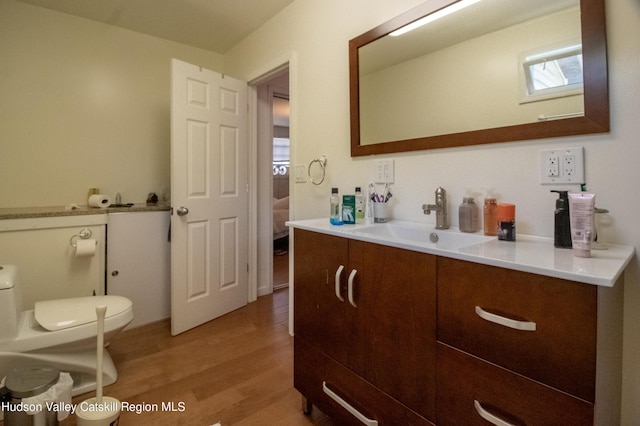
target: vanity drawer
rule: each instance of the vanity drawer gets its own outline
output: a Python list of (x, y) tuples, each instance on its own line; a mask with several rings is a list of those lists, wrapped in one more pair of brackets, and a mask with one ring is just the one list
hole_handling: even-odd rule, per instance
[(432, 426), (434, 425), (341, 365), (299, 339), (294, 337), (294, 387), (312, 403), (322, 410), (325, 414), (329, 415), (336, 424), (362, 426), (366, 420), (359, 420), (345, 408), (336, 401), (338, 397), (367, 419), (371, 421), (377, 421), (379, 426), (390, 425), (399, 425)]
[[(438, 359), (437, 376), (438, 384), (437, 407), (437, 425), (444, 426), (502, 424), (536, 426), (593, 425), (594, 408), (592, 404), (559, 391), (487, 362), (446, 345), (438, 342), (437, 353)], [(493, 416), (507, 423), (496, 422)]]
[(438, 340), (533, 379), (567, 392), (593, 403), (595, 396), (597, 287), (585, 284), (452, 259), (439, 257), (438, 262)]

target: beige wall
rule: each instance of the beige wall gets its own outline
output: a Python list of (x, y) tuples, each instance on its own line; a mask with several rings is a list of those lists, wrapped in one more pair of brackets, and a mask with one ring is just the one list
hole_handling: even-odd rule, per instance
[[(607, 12), (612, 129), (610, 134), (449, 149), (388, 156), (395, 159), (395, 175), (393, 213), (396, 218), (432, 223), (434, 216), (423, 216), (420, 206), (425, 201), (433, 202), (435, 188), (440, 184), (448, 190), (454, 210), (461, 201), (465, 188), (493, 188), (502, 200), (516, 203), (518, 232), (550, 236), (553, 232), (554, 195), (549, 193), (550, 187), (539, 185), (538, 158), (540, 149), (585, 146), (587, 188), (597, 193), (598, 205), (610, 209), (609, 224), (601, 226), (600, 235), (603, 240), (640, 246), (640, 229), (638, 225), (640, 168), (637, 164), (640, 157), (640, 123), (640, 80), (636, 77), (640, 64), (640, 4), (635, 0), (606, 0)], [(323, 1), (299, 0), (225, 55), (225, 72), (239, 77), (254, 78), (257, 70), (263, 70), (277, 58), (295, 57), (291, 88), (293, 164), (305, 164), (323, 154), (328, 156), (327, 180), (319, 187), (308, 184), (292, 184), (292, 216), (298, 219), (327, 216), (327, 201), (331, 186), (338, 186), (344, 191), (352, 191), (354, 186), (364, 186), (373, 176), (373, 160), (369, 158), (352, 159), (349, 154), (349, 114), (347, 41), (352, 38), (423, 1), (421, 0), (328, 0)], [(627, 271), (625, 288), (624, 369), (622, 416), (624, 425), (639, 425), (640, 412), (640, 263), (636, 257)], [(451, 220), (457, 225), (455, 213)]]
[[(0, 1), (0, 207), (59, 205), (84, 201), (88, 187), (97, 186), (108, 193), (122, 192), (125, 201), (142, 201), (150, 190), (160, 192), (169, 186), (169, 61), (172, 56), (221, 72), (224, 62), (220, 55), (8, 0)], [(611, 134), (440, 150), (389, 156), (395, 159), (396, 180), (392, 208), (396, 218), (432, 223), (435, 217), (422, 215), (420, 204), (433, 201), (433, 192), (439, 184), (449, 191), (453, 208), (460, 202), (466, 187), (495, 189), (501, 200), (517, 203), (518, 232), (551, 236), (554, 197), (546, 186), (538, 185), (538, 153), (540, 149), (584, 145), (588, 188), (598, 194), (598, 204), (611, 210), (610, 223), (601, 227), (601, 239), (640, 246), (640, 227), (637, 223), (640, 200), (637, 187), (640, 180), (639, 106), (640, 92), (640, 4), (635, 0), (606, 0), (607, 11), (612, 128)], [(292, 184), (292, 216), (297, 219), (327, 216), (327, 198), (332, 185), (344, 190), (366, 185), (373, 175), (373, 159), (349, 157), (349, 120), (347, 40), (424, 1), (420, 0), (298, 0), (224, 56), (225, 73), (236, 77), (253, 78), (287, 58), (295, 59), (291, 83), (293, 163), (305, 165), (322, 154), (328, 157), (327, 179), (322, 185)], [(627, 272), (625, 292), (624, 367), (622, 425), (639, 425), (640, 403), (640, 264), (636, 256)]]
[(174, 57), (218, 71), (222, 71), (223, 57), (218, 54), (10, 0), (0, 0), (0, 167), (0, 207), (47, 206), (74, 203), (85, 204), (88, 187), (99, 187), (102, 192), (113, 196), (120, 191), (125, 202), (144, 202), (148, 192), (168, 193), (170, 185), (169, 136), (170, 59)]

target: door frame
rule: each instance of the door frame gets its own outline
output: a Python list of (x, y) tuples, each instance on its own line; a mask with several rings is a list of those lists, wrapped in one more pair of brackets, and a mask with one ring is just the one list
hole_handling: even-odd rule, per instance
[[(258, 163), (258, 129), (257, 125), (258, 105), (257, 87), (288, 67), (289, 71), (290, 132), (290, 152), (291, 164), (295, 163), (296, 153), (297, 127), (296, 107), (297, 103), (297, 67), (296, 52), (292, 51), (262, 66), (248, 76), (249, 122), (249, 147), (250, 151), (249, 166), (250, 173), (249, 178), (250, 185), (249, 204), (249, 256), (250, 260), (249, 281), (249, 292), (248, 299), (251, 303), (263, 294), (258, 294), (258, 279), (269, 279), (266, 275), (260, 278), (258, 268), (258, 213), (264, 210), (265, 206), (259, 206), (257, 201), (258, 185), (257, 167)], [(289, 210), (290, 220), (295, 219), (295, 201), (294, 180), (290, 179), (289, 185), (290, 203)], [(289, 267), (289, 305), (293, 307), (293, 263), (290, 258)], [(291, 333), (293, 329), (293, 310), (289, 308), (289, 327)], [(292, 238), (289, 238), (290, 244), (289, 256), (292, 256)], [(270, 206), (267, 211), (273, 211)]]
[(289, 71), (288, 67), (272, 75), (272, 77), (262, 82), (256, 86), (258, 99), (257, 138), (257, 193), (257, 202), (259, 215), (257, 217), (258, 244), (257, 251), (257, 270), (258, 278), (257, 297), (274, 292), (273, 279), (273, 266), (274, 262), (273, 251), (273, 205), (274, 183), (273, 164), (270, 160), (273, 156), (273, 138), (274, 134), (273, 119), (273, 100), (277, 93), (289, 96), (289, 86), (275, 86), (277, 81), (278, 85), (284, 77), (288, 78)]

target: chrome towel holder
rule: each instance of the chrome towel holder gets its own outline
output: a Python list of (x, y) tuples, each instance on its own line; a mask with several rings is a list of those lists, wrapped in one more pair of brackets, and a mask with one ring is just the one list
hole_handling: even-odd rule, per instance
[[(319, 185), (323, 183), (325, 179), (326, 173), (326, 171), (327, 157), (324, 155), (319, 158), (317, 158), (311, 161), (308, 166), (308, 177), (310, 182), (315, 185)], [(317, 182), (313, 179), (311, 172), (311, 168), (314, 163), (318, 163), (321, 169), (322, 173), (321, 179)]]

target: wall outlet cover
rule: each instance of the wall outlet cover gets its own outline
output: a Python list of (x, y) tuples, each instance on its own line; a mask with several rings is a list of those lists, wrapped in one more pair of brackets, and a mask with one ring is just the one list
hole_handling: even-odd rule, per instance
[(306, 176), (307, 170), (305, 166), (306, 165), (296, 165), (294, 168), (295, 183), (306, 183)]
[(384, 160), (376, 160), (374, 168), (374, 183), (394, 183), (394, 159), (386, 159)]
[(540, 151), (540, 183), (544, 185), (551, 184), (581, 184), (585, 182), (584, 167), (584, 151), (583, 147), (573, 147), (569, 148), (565, 148), (546, 150)]

